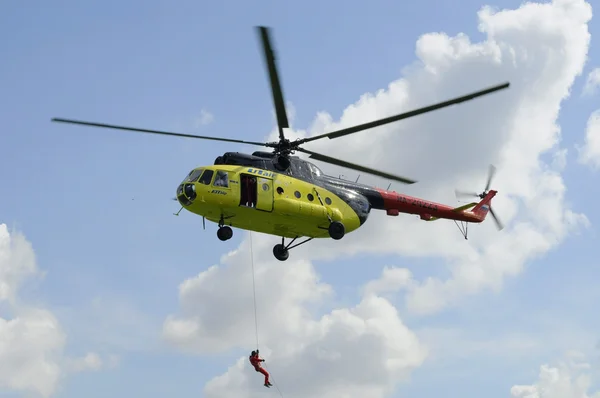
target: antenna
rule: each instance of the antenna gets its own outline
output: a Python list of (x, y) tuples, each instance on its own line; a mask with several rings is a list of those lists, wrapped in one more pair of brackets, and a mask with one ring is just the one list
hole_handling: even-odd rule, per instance
[(359, 182), (358, 181), (361, 175), (359, 174), (355, 182)]

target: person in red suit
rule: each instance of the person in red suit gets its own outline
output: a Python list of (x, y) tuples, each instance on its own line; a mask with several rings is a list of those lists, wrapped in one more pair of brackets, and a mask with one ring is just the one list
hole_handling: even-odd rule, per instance
[(256, 351), (252, 351), (249, 360), (252, 365), (256, 371), (261, 373), (265, 376), (264, 385), (265, 387), (269, 387), (273, 385), (269, 382), (269, 373), (263, 368), (262, 368), (260, 364), (265, 361), (265, 360), (259, 357), (259, 350), (257, 349)]

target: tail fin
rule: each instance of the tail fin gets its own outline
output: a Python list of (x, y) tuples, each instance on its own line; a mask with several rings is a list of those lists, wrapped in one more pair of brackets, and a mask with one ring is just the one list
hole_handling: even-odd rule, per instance
[(482, 221), (486, 217), (490, 209), (491, 203), (492, 198), (497, 194), (497, 191), (491, 190), (472, 210), (473, 213), (482, 218)]

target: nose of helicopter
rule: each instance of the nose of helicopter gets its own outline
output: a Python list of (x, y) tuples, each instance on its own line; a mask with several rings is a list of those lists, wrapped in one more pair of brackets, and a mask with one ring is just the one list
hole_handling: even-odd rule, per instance
[(192, 183), (181, 183), (177, 189), (177, 199), (179, 203), (183, 206), (190, 206), (196, 198), (197, 194), (195, 189), (195, 185)]

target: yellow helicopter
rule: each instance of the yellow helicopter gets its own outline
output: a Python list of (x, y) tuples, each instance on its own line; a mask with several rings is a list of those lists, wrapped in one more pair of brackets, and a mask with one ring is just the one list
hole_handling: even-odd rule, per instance
[[(257, 151), (253, 153), (226, 152), (215, 160), (213, 165), (198, 167), (191, 171), (176, 190), (176, 200), (187, 210), (202, 217), (218, 224), (217, 237), (224, 242), (233, 236), (232, 227), (274, 235), (282, 238), (281, 243), (274, 246), (273, 253), (278, 260), (285, 261), (289, 256), (289, 250), (315, 238), (329, 238), (339, 240), (365, 223), (372, 209), (385, 210), (389, 216), (397, 216), (400, 212), (419, 215), (422, 220), (450, 219), (461, 223), (460, 231), (467, 240), (467, 223), (481, 223), (490, 212), (500, 230), (502, 225), (491, 208), (491, 201), (497, 192), (489, 189), (495, 169), (492, 165), (486, 187), (481, 194), (472, 194), (480, 200), (460, 207), (453, 207), (327, 175), (313, 163), (292, 155), (296, 151), (308, 154), (310, 158), (408, 184), (416, 181), (362, 166), (304, 149), (299, 145), (324, 138), (337, 138), (466, 101), (509, 87), (506, 83), (423, 108), (333, 132), (293, 141), (287, 140), (282, 129), (289, 127), (268, 28), (258, 27), (269, 76), (279, 131), (279, 141), (266, 143), (153, 130), (59, 118), (51, 121), (171, 136), (195, 138), (246, 144), (272, 148), (272, 152)], [(298, 238), (307, 238), (302, 242), (292, 245)], [(286, 246), (285, 238), (293, 239)]]

